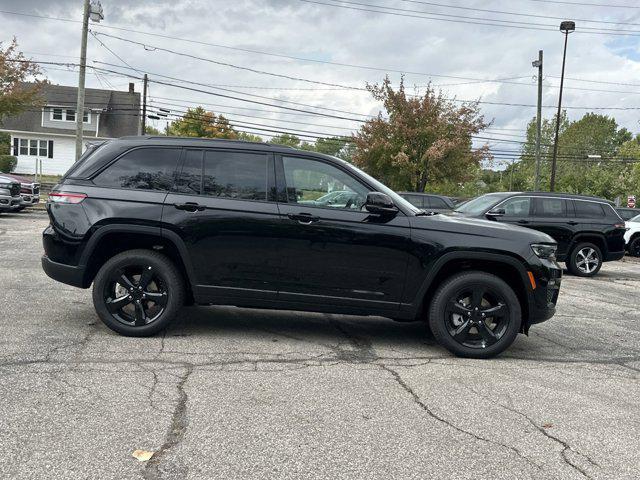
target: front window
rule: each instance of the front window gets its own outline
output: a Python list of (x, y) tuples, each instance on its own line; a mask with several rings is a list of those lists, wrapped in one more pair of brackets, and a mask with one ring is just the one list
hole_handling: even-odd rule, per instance
[(55, 120), (59, 121), (63, 120), (63, 110), (60, 108), (54, 108), (52, 111), (52, 119)]
[[(76, 109), (67, 109), (60, 107), (55, 107), (50, 109), (50, 116), (51, 120), (55, 121), (72, 122), (76, 121)], [(83, 114), (83, 123), (90, 123), (90, 114), (86, 109)]]
[(359, 210), (363, 207), (369, 189), (358, 182), (352, 177), (336, 167), (320, 161), (294, 157), (283, 157), (283, 161), (287, 193), (289, 202), (312, 206)]
[(49, 157), (50, 151), (50, 145), (53, 149), (53, 141), (32, 139), (18, 138), (18, 154), (22, 156), (30, 156)]
[(518, 217), (529, 216), (531, 201), (530, 197), (515, 197), (509, 199), (497, 206), (497, 208), (504, 209), (506, 217)]
[(455, 211), (461, 213), (472, 215), (480, 215), (485, 213), (492, 207), (501, 200), (505, 198), (505, 194), (486, 194), (471, 200), (457, 207)]

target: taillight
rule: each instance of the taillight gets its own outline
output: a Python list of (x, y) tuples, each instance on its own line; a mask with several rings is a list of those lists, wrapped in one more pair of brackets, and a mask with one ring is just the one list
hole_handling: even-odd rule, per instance
[(57, 203), (78, 204), (82, 202), (87, 196), (87, 195), (83, 193), (67, 192), (51, 192), (48, 197), (50, 202)]

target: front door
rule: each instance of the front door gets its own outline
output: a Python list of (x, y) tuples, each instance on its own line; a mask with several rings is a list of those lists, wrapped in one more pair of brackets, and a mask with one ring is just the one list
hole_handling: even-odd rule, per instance
[(176, 234), (181, 238), (187, 250), (195, 288), (194, 293), (199, 301), (219, 302), (234, 297), (249, 298), (274, 299), (277, 294), (276, 280), (278, 276), (277, 234), (280, 224), (274, 186), (275, 178), (272, 154), (256, 151), (236, 151), (197, 149), (184, 149), (181, 169), (178, 173), (175, 186), (166, 198), (162, 216), (163, 228)]
[(284, 300), (329, 305), (344, 305), (379, 308), (394, 310), (398, 308), (404, 285), (410, 241), (409, 221), (403, 213), (387, 218), (370, 214), (362, 208), (369, 188), (344, 169), (323, 160), (292, 156), (277, 157), (278, 182), (285, 181), (286, 197), (279, 205), (283, 227), (281, 248), (283, 259), (283, 268), (280, 280), (280, 298)]

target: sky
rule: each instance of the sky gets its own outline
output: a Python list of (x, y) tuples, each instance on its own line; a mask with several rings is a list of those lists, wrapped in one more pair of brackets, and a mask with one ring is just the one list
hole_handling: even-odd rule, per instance
[[(87, 87), (125, 89), (131, 80), (141, 92), (141, 73), (149, 73), (150, 112), (169, 108), (171, 117), (198, 103), (217, 113), (222, 113), (243, 129), (261, 134), (267, 140), (272, 133), (266, 130), (307, 131), (309, 141), (319, 134), (348, 134), (370, 115), (376, 115), (382, 106), (363, 90), (367, 83), (380, 83), (386, 73), (396, 85), (404, 71), (405, 84), (421, 93), (429, 82), (448, 95), (459, 100), (481, 100), (481, 112), (492, 125), (482, 136), (506, 141), (489, 141), (495, 149), (518, 149), (528, 123), (535, 115), (537, 70), (530, 63), (544, 50), (543, 115), (552, 118), (557, 108), (564, 36), (557, 28), (562, 19), (576, 20), (577, 30), (569, 36), (563, 104), (572, 120), (590, 111), (610, 115), (630, 131), (640, 134), (640, 4), (635, 0), (504, 0), (500, 1), (480, 0), (237, 0), (229, 1), (103, 0), (104, 22), (89, 25), (98, 38), (88, 35), (88, 65), (123, 72), (138, 78), (88, 71)], [(27, 56), (40, 61), (77, 62), (80, 48), (82, 0), (0, 0), (0, 41), (9, 42), (14, 35)], [(45, 67), (46, 77), (54, 84), (77, 85), (77, 69), (58, 65)], [(200, 92), (160, 84), (156, 81), (182, 84)], [(322, 113), (318, 115), (283, 109), (279, 106)], [(162, 129), (166, 122), (151, 120), (150, 124)], [(222, 94), (247, 100), (224, 98)]]

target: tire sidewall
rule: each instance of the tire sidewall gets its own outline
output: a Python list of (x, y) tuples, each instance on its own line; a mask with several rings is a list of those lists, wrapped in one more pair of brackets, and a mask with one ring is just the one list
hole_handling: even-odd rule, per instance
[(634, 238), (629, 245), (629, 254), (634, 257), (640, 257), (640, 236), (635, 238)]
[[(588, 242), (584, 242), (577, 245), (571, 252), (569, 263), (567, 266), (570, 272), (574, 275), (582, 277), (591, 277), (596, 275), (600, 270), (602, 266), (603, 262), (603, 258), (602, 253), (599, 247), (592, 243)], [(592, 248), (597, 254), (599, 259), (599, 263), (597, 267), (593, 272), (589, 273), (585, 273), (579, 270), (577, 266), (577, 258), (578, 252), (585, 248)]]
[[(183, 287), (180, 281), (180, 274), (168, 258), (156, 252), (136, 251), (129, 251), (116, 255), (105, 263), (100, 269), (95, 278), (92, 293), (94, 306), (99, 317), (109, 328), (125, 336), (151, 336), (164, 329), (172, 320), (182, 305), (182, 296)], [(106, 307), (104, 299), (104, 291), (111, 275), (114, 271), (131, 265), (150, 265), (165, 285), (167, 290), (167, 304), (161, 316), (148, 325), (135, 327), (123, 324), (113, 317)]]
[[(434, 296), (429, 309), (429, 326), (436, 340), (445, 348), (457, 356), (472, 358), (489, 358), (497, 355), (504, 351), (512, 344), (520, 330), (522, 319), (522, 311), (520, 303), (514, 291), (501, 279), (494, 275), (482, 272), (468, 272), (458, 274), (450, 278), (439, 288)], [(457, 342), (449, 333), (446, 326), (445, 310), (447, 303), (455, 293), (464, 287), (468, 287), (474, 285), (487, 287), (498, 292), (506, 300), (509, 313), (509, 324), (503, 336), (493, 345), (483, 349), (467, 347)]]

